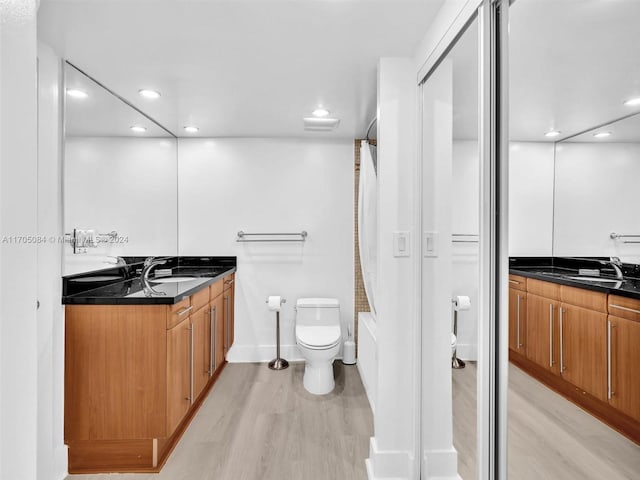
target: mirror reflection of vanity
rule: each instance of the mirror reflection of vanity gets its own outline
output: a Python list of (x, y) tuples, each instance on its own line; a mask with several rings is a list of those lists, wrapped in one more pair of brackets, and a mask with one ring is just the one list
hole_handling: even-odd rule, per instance
[(63, 185), (64, 229), (67, 240), (64, 253), (64, 275), (109, 268), (120, 262), (118, 257), (157, 256), (177, 256), (177, 139), (173, 134), (80, 70), (65, 62), (65, 118)]

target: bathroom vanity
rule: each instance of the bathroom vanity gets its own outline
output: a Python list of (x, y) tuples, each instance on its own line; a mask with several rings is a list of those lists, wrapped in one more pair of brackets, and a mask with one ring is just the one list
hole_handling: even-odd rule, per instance
[(509, 357), (511, 362), (634, 441), (640, 444), (640, 388), (634, 368), (640, 361), (640, 288), (640, 280), (625, 273), (624, 282), (603, 274), (584, 274), (597, 270), (599, 265), (575, 259), (511, 259), (509, 282)]
[[(153, 292), (145, 294), (139, 275), (141, 264), (137, 259), (127, 260), (127, 264), (109, 270), (65, 277), (63, 281), (65, 312), (65, 440), (69, 450), (69, 473), (121, 472), (158, 472), (225, 366), (227, 353), (234, 340), (235, 257), (171, 257), (166, 264), (158, 266), (150, 280)], [(101, 285), (95, 288), (92, 278)]]

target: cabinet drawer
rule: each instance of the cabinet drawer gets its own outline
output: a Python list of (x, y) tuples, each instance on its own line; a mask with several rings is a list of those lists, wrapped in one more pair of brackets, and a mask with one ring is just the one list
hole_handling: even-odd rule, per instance
[(598, 312), (607, 313), (607, 294), (568, 286), (562, 285), (560, 289), (560, 294), (562, 302)]
[(533, 279), (527, 279), (527, 292), (543, 297), (554, 300), (560, 300), (560, 285), (554, 283)]
[(514, 275), (510, 274), (509, 277), (509, 288), (512, 288), (518, 290), (526, 291), (527, 287), (527, 278), (522, 276)]
[(205, 288), (191, 295), (191, 306), (193, 307), (191, 311), (192, 313), (209, 303), (209, 288)]
[(191, 303), (191, 296), (173, 305), (169, 306), (169, 313), (167, 316), (167, 330), (177, 325), (183, 320), (188, 317), (191, 310), (192, 310)]
[(227, 290), (231, 288), (235, 280), (235, 274), (232, 274), (224, 278), (224, 290)]
[(609, 295), (608, 300), (608, 311), (610, 315), (615, 315), (617, 317), (640, 322), (640, 300), (633, 299), (614, 295)]
[(210, 286), (210, 300), (213, 300), (223, 292), (223, 290), (224, 280), (222, 279), (216, 282)]

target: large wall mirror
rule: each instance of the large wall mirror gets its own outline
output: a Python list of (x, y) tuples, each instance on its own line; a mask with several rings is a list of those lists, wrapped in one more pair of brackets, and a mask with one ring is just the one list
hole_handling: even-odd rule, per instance
[(63, 189), (64, 228), (68, 241), (65, 245), (64, 275), (112, 267), (126, 257), (178, 255), (177, 212), (177, 139), (173, 134), (68, 62), (64, 64), (65, 83)]
[(635, 187), (640, 176), (640, 101), (628, 101), (640, 97), (639, 63), (640, 33), (635, 21), (640, 17), (640, 2), (627, 0), (609, 2), (593, 0), (559, 2), (555, 0), (515, 0), (510, 17), (510, 165), (509, 226), (510, 256), (620, 257), (625, 263), (640, 263), (639, 237), (611, 237), (612, 233), (624, 235), (640, 235), (640, 211), (636, 208)]
[(638, 205), (638, 182), (640, 178), (640, 115), (633, 115), (628, 117), (590, 130), (557, 143), (555, 153), (554, 236), (553, 251), (555, 256), (603, 257), (620, 257), (625, 263), (640, 263), (640, 209)]

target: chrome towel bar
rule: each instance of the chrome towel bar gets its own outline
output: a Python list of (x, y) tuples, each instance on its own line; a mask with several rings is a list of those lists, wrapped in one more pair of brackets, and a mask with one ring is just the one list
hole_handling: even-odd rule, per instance
[[(610, 238), (614, 240), (619, 240), (623, 243), (629, 243), (631, 244), (636, 243), (640, 243), (640, 235), (638, 234), (634, 234), (630, 235), (620, 234), (613, 232), (611, 233), (610, 234)], [(629, 239), (633, 238), (637, 240), (626, 240), (624, 239)]]
[[(236, 241), (239, 242), (305, 242), (308, 235), (307, 231), (303, 231), (295, 233), (249, 233), (242, 231), (238, 231)], [(250, 236), (257, 237), (265, 237), (263, 238), (245, 238)], [(282, 238), (284, 237), (300, 237), (298, 238)], [(277, 238), (269, 238), (271, 237), (279, 237)]]

